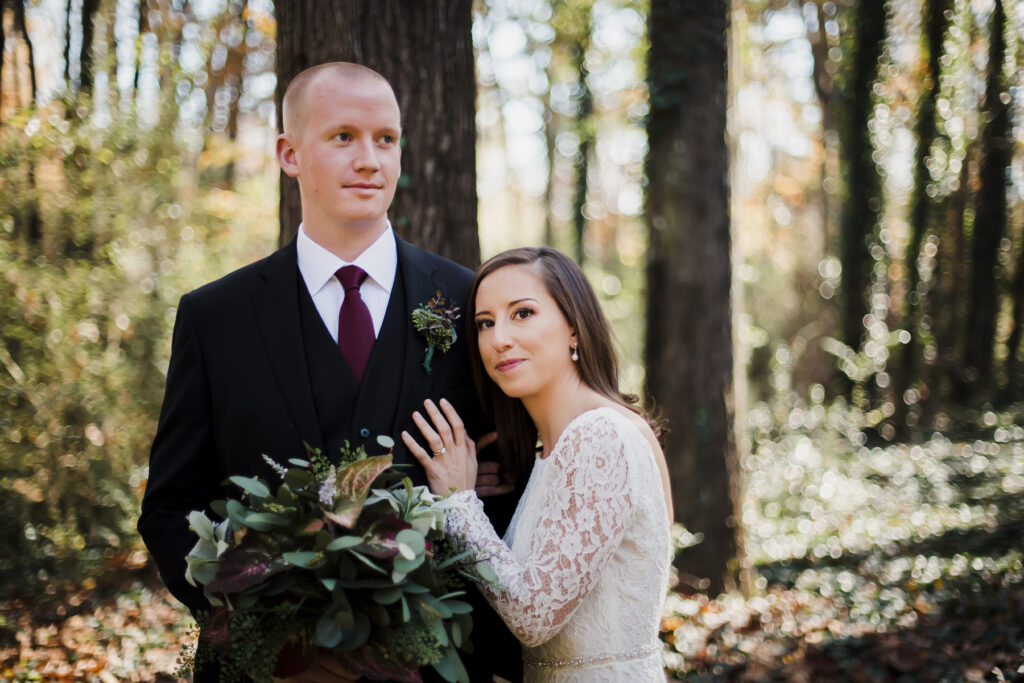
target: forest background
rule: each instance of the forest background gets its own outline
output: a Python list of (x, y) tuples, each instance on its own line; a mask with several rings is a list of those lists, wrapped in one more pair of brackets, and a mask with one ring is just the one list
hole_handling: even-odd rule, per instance
[(1024, 427), (1024, 133), (1024, 6), (1015, 0), (763, 1), (489, 0), (276, 3), (266, 0), (1, 0), (0, 107), (0, 676), (17, 680), (147, 680), (171, 678), (180, 644), (191, 637), (183, 614), (162, 590), (134, 530), (167, 363), (176, 303), (182, 293), (268, 253), (295, 230), (295, 188), (282, 180), (272, 154), (279, 89), (304, 65), (345, 58), (377, 68), (395, 84), (405, 119), (403, 178), (392, 216), (400, 235), (470, 265), (507, 247), (547, 242), (574, 255), (598, 290), (619, 337), (625, 387), (655, 401), (671, 424), (667, 453), (677, 507), (677, 570), (662, 625), (667, 674), (686, 680), (1024, 680)]

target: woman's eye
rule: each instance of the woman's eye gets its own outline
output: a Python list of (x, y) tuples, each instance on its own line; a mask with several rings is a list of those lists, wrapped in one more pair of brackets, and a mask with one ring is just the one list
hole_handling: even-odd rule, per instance
[(529, 317), (534, 314), (533, 310), (529, 308), (521, 308), (514, 311), (512, 315), (512, 319), (517, 320), (523, 320)]
[(475, 326), (478, 331), (489, 328), (493, 326), (493, 322), (488, 319), (480, 319), (475, 321)]

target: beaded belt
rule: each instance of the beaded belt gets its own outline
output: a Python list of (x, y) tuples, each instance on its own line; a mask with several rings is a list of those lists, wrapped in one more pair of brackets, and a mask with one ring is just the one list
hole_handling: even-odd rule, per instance
[(552, 670), (563, 669), (579, 669), (612, 663), (643, 659), (657, 653), (661, 650), (661, 645), (650, 645), (620, 653), (584, 656), (555, 660), (545, 660), (533, 659), (528, 655), (524, 653), (524, 667), (530, 669)]

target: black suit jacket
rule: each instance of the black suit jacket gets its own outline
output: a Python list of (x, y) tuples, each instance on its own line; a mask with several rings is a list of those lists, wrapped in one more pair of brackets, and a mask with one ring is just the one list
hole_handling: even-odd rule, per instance
[[(290, 457), (305, 457), (304, 443), (323, 448), (303, 345), (298, 304), (302, 282), (298, 272), (295, 240), (273, 254), (181, 297), (177, 312), (163, 405), (150, 456), (150, 471), (138, 528), (172, 594), (193, 611), (209, 607), (201, 591), (184, 581), (185, 556), (197, 540), (185, 520), (189, 510), (209, 509), (209, 502), (238, 492), (221, 488), (230, 475), (260, 476), (270, 483), (278, 478), (260, 456), (264, 453), (283, 463)], [(406, 300), (405, 357), (393, 359), (383, 380), (401, 384), (391, 437), (395, 438), (395, 462), (410, 464), (405, 469), (416, 483), (426, 483), (423, 473), (398, 436), (402, 430), (419, 435), (410, 415), (428, 398), (446, 398), (457, 407), (473, 437), (487, 430), (472, 384), (462, 334), (448, 353), (435, 352), (430, 374), (422, 366), (426, 344), (410, 321), (411, 311), (441, 291), (448, 301), (464, 308), (473, 273), (468, 269), (395, 238)], [(507, 523), (518, 495), (488, 500), (489, 512), (499, 530)], [(374, 409), (374, 387), (362, 388), (354, 415)], [(375, 436), (357, 427), (349, 437), (354, 446), (364, 441), (371, 450)], [(479, 651), (493, 638), (478, 631), (475, 642)], [(507, 643), (497, 655), (506, 659)]]

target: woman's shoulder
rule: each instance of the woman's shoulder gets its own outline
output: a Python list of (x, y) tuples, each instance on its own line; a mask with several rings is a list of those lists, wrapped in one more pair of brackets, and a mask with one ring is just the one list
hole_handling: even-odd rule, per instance
[(657, 443), (652, 430), (642, 416), (624, 407), (610, 402), (592, 407), (582, 412), (569, 423), (559, 441), (565, 442), (566, 448), (556, 450), (580, 453), (580, 446), (590, 446), (590, 450), (618, 449), (631, 444), (643, 443), (652, 444)]

